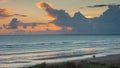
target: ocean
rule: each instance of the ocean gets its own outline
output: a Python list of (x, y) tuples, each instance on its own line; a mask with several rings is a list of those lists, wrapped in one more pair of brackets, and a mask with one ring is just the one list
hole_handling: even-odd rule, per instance
[(59, 62), (68, 61), (84, 59), (88, 58), (92, 58), (93, 55), (96, 55), (96, 57), (106, 56), (107, 55), (120, 54), (120, 35), (42, 35), (38, 36), (39, 35), (35, 36), (0, 36), (0, 68), (16, 68), (26, 66), (30, 66), (35, 64), (39, 64), (45, 62), (50, 63)]

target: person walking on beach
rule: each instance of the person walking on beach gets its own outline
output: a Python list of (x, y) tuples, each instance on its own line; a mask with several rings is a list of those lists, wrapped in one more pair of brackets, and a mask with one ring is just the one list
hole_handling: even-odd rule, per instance
[(97, 58), (95, 57), (97, 56), (93, 55), (93, 59)]

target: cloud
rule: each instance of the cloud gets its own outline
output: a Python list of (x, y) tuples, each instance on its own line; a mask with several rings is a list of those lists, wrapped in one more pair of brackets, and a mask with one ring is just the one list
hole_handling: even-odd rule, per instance
[(109, 5), (105, 4), (101, 4), (99, 5), (87, 6), (90, 8), (94, 8), (103, 7), (107, 7)]
[[(116, 5), (114, 4), (99, 4), (99, 5), (87, 6), (87, 7), (91, 8), (95, 8), (104, 7), (108, 7), (112, 5)], [(119, 4), (115, 6), (120, 6)]]
[(15, 14), (10, 14), (10, 11), (7, 9), (0, 9), (0, 19), (10, 17), (17, 16), (22, 17), (26, 17), (27, 15)]
[[(100, 29), (98, 31), (107, 32), (111, 34), (118, 33), (120, 34), (120, 5), (109, 5), (107, 10), (104, 12), (103, 13), (100, 17), (93, 19), (95, 22), (99, 22), (97, 24), (99, 25), (95, 26)], [(101, 27), (102, 28), (100, 28), (100, 27)]]
[(15, 14), (11, 15), (14, 16), (18, 16), (23, 17), (27, 17), (27, 15)]
[[(38, 4), (37, 2), (37, 7), (45, 11), (46, 11), (47, 15), (49, 20), (52, 20), (50, 19), (54, 20), (58, 18), (58, 12), (59, 10), (53, 8), (51, 4), (46, 2), (39, 2)], [(61, 9), (61, 11), (62, 11), (62, 10)]]
[(39, 2), (38, 4), (37, 2), (37, 7), (38, 7), (46, 12), (48, 16), (53, 18), (55, 19), (50, 22), (52, 23), (63, 28), (63, 31), (69, 30), (72, 31), (70, 30), (78, 32), (80, 31), (83, 32), (89, 32), (91, 29), (92, 28), (88, 22), (89, 22), (87, 18), (84, 18), (86, 17), (79, 12), (76, 12), (73, 17), (70, 17), (69, 12), (68, 14), (65, 10), (61, 9), (60, 10), (58, 9), (53, 8), (53, 7), (50, 3), (44, 2)]
[[(57, 24), (58, 26), (58, 24), (62, 26), (69, 26), (69, 22), (67, 25), (67, 21), (71, 19), (68, 13), (66, 12), (64, 11), (66, 10), (61, 10), (63, 9), (59, 10), (54, 8), (53, 7), (50, 3), (44, 2), (39, 2), (38, 4), (37, 2), (37, 7), (41, 8), (43, 10), (47, 13), (48, 19), (51, 18), (53, 18), (54, 22), (54, 24)], [(59, 22), (57, 21), (61, 21), (60, 20), (64, 22)], [(55, 23), (55, 21), (56, 21), (56, 22)], [(66, 22), (65, 23), (65, 21), (66, 21)]]
[(44, 2), (39, 2), (38, 4), (37, 2), (37, 7), (43, 10), (47, 10), (46, 11), (49, 9), (54, 9), (52, 5), (50, 3)]
[(109, 5), (107, 10), (104, 12), (103, 13), (98, 19), (97, 17), (98, 22), (102, 22), (107, 23), (105, 22), (114, 23), (112, 22), (116, 23), (120, 22), (120, 5)]
[(9, 14), (9, 10), (7, 9), (0, 9), (0, 17), (4, 17), (2, 18), (7, 17), (11, 16)]

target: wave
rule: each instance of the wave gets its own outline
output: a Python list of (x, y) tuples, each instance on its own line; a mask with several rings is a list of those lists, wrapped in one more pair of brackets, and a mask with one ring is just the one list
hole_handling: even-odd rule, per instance
[(3, 61), (5, 62), (0, 62), (0, 64), (16, 64), (19, 63), (17, 64), (22, 63), (32, 63), (29, 61), (14, 61), (8, 62), (10, 61)]

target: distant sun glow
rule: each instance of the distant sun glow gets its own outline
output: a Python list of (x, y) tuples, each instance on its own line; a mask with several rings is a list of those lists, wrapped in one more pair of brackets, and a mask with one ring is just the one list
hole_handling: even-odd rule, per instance
[(84, 16), (89, 19), (95, 18), (94, 17), (94, 16)]
[(49, 24), (48, 29), (50, 30), (57, 31), (62, 29), (62, 27), (54, 25), (55, 24)]
[(67, 27), (67, 30), (71, 31), (73, 28), (71, 27)]
[[(28, 28), (23, 28), (23, 26), (18, 26), (19, 31), (20, 30), (24, 30), (25, 32), (29, 32), (29, 31), (33, 32), (40, 31), (45, 31), (50, 30), (55, 31), (62, 30), (62, 27), (57, 26), (53, 24), (49, 24), (47, 25), (37, 25), (37, 26), (33, 28), (30, 26), (26, 27)], [(69, 28), (68, 26), (68, 30), (71, 30), (70, 26)]]
[(48, 20), (51, 21), (58, 19), (49, 15), (48, 16)]

